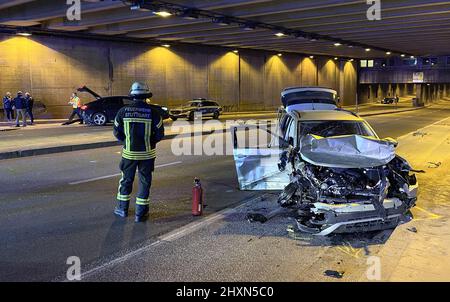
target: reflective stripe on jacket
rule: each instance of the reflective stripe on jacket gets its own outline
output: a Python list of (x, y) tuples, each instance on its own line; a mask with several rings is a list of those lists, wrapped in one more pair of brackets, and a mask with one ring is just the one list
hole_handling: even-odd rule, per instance
[(148, 160), (156, 157), (156, 145), (164, 136), (164, 128), (162, 119), (160, 115), (157, 111), (151, 109), (151, 107), (142, 101), (135, 101), (132, 105), (124, 107), (120, 109), (115, 119), (114, 126), (114, 135), (118, 140), (123, 142), (123, 148), (122, 157), (131, 160)]

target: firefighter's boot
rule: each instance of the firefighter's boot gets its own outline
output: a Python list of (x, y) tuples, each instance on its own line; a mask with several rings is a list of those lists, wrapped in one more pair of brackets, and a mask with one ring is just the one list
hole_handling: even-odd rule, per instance
[(114, 212), (115, 215), (120, 217), (125, 218), (128, 216), (129, 202), (121, 201), (119, 201), (118, 204), (115, 209)]
[(149, 215), (149, 206), (147, 205), (137, 205), (136, 208), (135, 222), (137, 223), (144, 222), (148, 219)]

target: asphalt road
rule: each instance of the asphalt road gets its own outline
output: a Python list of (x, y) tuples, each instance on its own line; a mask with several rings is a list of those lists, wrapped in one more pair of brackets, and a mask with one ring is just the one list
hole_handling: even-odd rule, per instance
[[(264, 192), (238, 192), (233, 160), (231, 156), (174, 156), (171, 151), (171, 141), (163, 141), (158, 148), (157, 168), (154, 178), (150, 221), (145, 224), (136, 224), (131, 220), (116, 219), (112, 214), (117, 188), (120, 147), (115, 147), (0, 161), (0, 228), (2, 232), (0, 244), (0, 281), (38, 281), (63, 279), (67, 269), (66, 259), (70, 256), (80, 257), (84, 269), (92, 268), (156, 240), (157, 236), (164, 234), (196, 220), (190, 215), (192, 182), (194, 177), (201, 177), (206, 191), (207, 215), (262, 195)], [(397, 137), (438, 121), (450, 115), (450, 109), (424, 109), (416, 111), (366, 118), (381, 137)], [(161, 252), (174, 253), (172, 248)]]

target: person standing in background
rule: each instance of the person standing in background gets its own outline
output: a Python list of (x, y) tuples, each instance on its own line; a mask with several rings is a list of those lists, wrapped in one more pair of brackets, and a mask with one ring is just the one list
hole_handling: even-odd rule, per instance
[(72, 97), (70, 99), (69, 104), (72, 105), (73, 110), (71, 116), (70, 114), (69, 120), (66, 124), (70, 124), (72, 121), (75, 115), (77, 115), (78, 116), (80, 120), (80, 124), (83, 124), (83, 120), (80, 111), (81, 105), (81, 101), (79, 97), (78, 98), (77, 93), (73, 92), (75, 93), (72, 93)]
[(23, 126), (24, 127), (28, 126), (27, 125), (26, 120), (26, 110), (25, 112), (26, 101), (24, 97), (23, 98), (23, 94), (20, 90), (17, 94), (17, 97), (13, 99), (13, 108), (16, 112), (16, 127), (20, 127), (19, 122), (20, 115), (22, 116)]
[(11, 93), (9, 92), (7, 92), (3, 99), (3, 106), (5, 114), (5, 118), (6, 118), (8, 122), (12, 122), (13, 118), (12, 100)]
[(30, 118), (31, 124), (32, 126), (34, 123), (34, 118), (32, 110), (33, 110), (34, 100), (30, 93), (28, 92), (25, 93), (25, 97), (26, 103), (25, 101), (26, 107), (26, 112)]

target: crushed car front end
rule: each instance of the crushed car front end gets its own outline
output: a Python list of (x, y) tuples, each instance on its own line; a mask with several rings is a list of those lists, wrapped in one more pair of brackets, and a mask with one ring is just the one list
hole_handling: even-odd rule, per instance
[(371, 231), (392, 228), (398, 225), (410, 208), (414, 206), (417, 199), (418, 185), (415, 175), (411, 173), (411, 168), (403, 158), (396, 156), (386, 164), (374, 167), (338, 168), (315, 165), (303, 160), (300, 153), (294, 163), (296, 171), (291, 174), (290, 183), (279, 196), (279, 202), (281, 206), (295, 208), (297, 225), (301, 231), (321, 235), (327, 235), (331, 233), (341, 233)]

